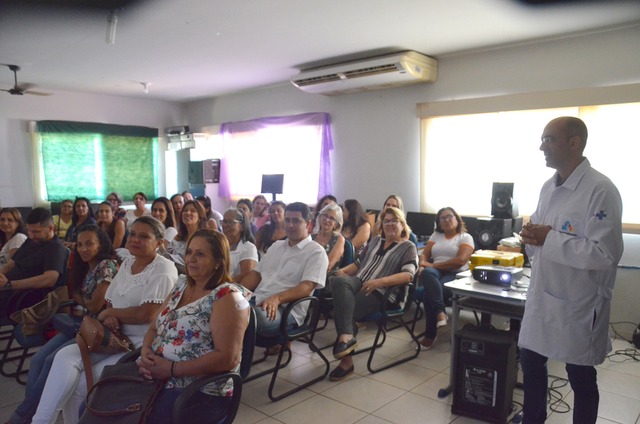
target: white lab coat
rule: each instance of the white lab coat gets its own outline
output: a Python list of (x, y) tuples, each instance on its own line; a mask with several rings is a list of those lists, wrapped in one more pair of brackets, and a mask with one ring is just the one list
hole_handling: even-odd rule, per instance
[(596, 365), (602, 363), (607, 353), (611, 351), (611, 343), (608, 336), (608, 328), (611, 301), (618, 263), (623, 251), (621, 223), (622, 203), (619, 192), (608, 178), (590, 167), (586, 158), (560, 187), (556, 187), (556, 175), (547, 181), (542, 188), (537, 209), (531, 217), (531, 223), (552, 226), (543, 246), (527, 246), (527, 252), (532, 260), (532, 273), (518, 345), (555, 360), (578, 365)]

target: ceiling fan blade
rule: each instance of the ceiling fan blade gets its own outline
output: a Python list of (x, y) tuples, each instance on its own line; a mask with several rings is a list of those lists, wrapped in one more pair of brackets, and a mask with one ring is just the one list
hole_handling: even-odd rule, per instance
[(49, 96), (53, 94), (51, 93), (39, 92), (35, 91), (25, 91), (24, 94), (34, 95), (41, 96)]
[(26, 91), (32, 88), (36, 87), (36, 85), (31, 83), (23, 83), (19, 85), (14, 88), (17, 89), (21, 91)]

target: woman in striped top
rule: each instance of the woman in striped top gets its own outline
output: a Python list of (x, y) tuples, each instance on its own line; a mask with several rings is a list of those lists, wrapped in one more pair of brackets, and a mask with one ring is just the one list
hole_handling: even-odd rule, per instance
[[(415, 245), (406, 239), (410, 231), (403, 212), (396, 207), (388, 207), (382, 213), (382, 234), (374, 238), (366, 247), (354, 263), (338, 270), (335, 277), (330, 280), (333, 295), (334, 309), (334, 318), (338, 338), (333, 350), (334, 357), (341, 360), (339, 366), (330, 373), (330, 381), (340, 381), (354, 371), (353, 361), (350, 355), (357, 347), (355, 336), (355, 322), (369, 314), (380, 310), (386, 287), (406, 284), (412, 281), (417, 268), (417, 251)], [(395, 299), (389, 298), (393, 302), (402, 303), (404, 299)]]

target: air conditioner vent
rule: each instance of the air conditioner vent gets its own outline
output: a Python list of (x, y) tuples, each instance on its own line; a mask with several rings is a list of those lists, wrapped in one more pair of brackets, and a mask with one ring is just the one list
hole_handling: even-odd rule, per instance
[(351, 71), (344, 72), (345, 77), (350, 78), (354, 78), (363, 77), (385, 73), (392, 72), (397, 72), (398, 68), (397, 64), (390, 64), (378, 66), (359, 69)]
[(302, 71), (299, 75), (291, 79), (291, 83), (302, 90), (311, 93), (330, 95), (383, 89), (411, 84), (434, 82), (437, 78), (437, 60), (413, 51), (407, 51), (399, 53), (375, 57), (362, 60)]
[(307, 78), (301, 79), (296, 79), (294, 83), (298, 86), (314, 85), (323, 82), (338, 81), (342, 78), (337, 74), (327, 74), (329, 75), (324, 75), (316, 77)]

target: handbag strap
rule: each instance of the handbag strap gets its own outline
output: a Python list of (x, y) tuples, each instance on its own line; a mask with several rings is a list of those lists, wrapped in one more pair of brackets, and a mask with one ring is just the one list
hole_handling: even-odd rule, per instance
[(106, 411), (93, 408), (90, 402), (90, 397), (97, 387), (110, 383), (126, 382), (130, 382), (142, 384), (155, 384), (155, 389), (147, 404), (147, 408), (152, 405), (163, 384), (163, 380), (146, 380), (141, 377), (123, 376), (113, 376), (100, 379), (89, 391), (86, 397), (86, 409), (96, 416), (106, 417), (110, 417), (134, 413), (140, 411), (143, 405), (139, 402), (132, 403), (124, 408)]
[(87, 385), (88, 390), (92, 390), (94, 386), (93, 381), (93, 376), (89, 350), (87, 344), (87, 343), (79, 332), (76, 335), (76, 342), (79, 347), (84, 368)]

